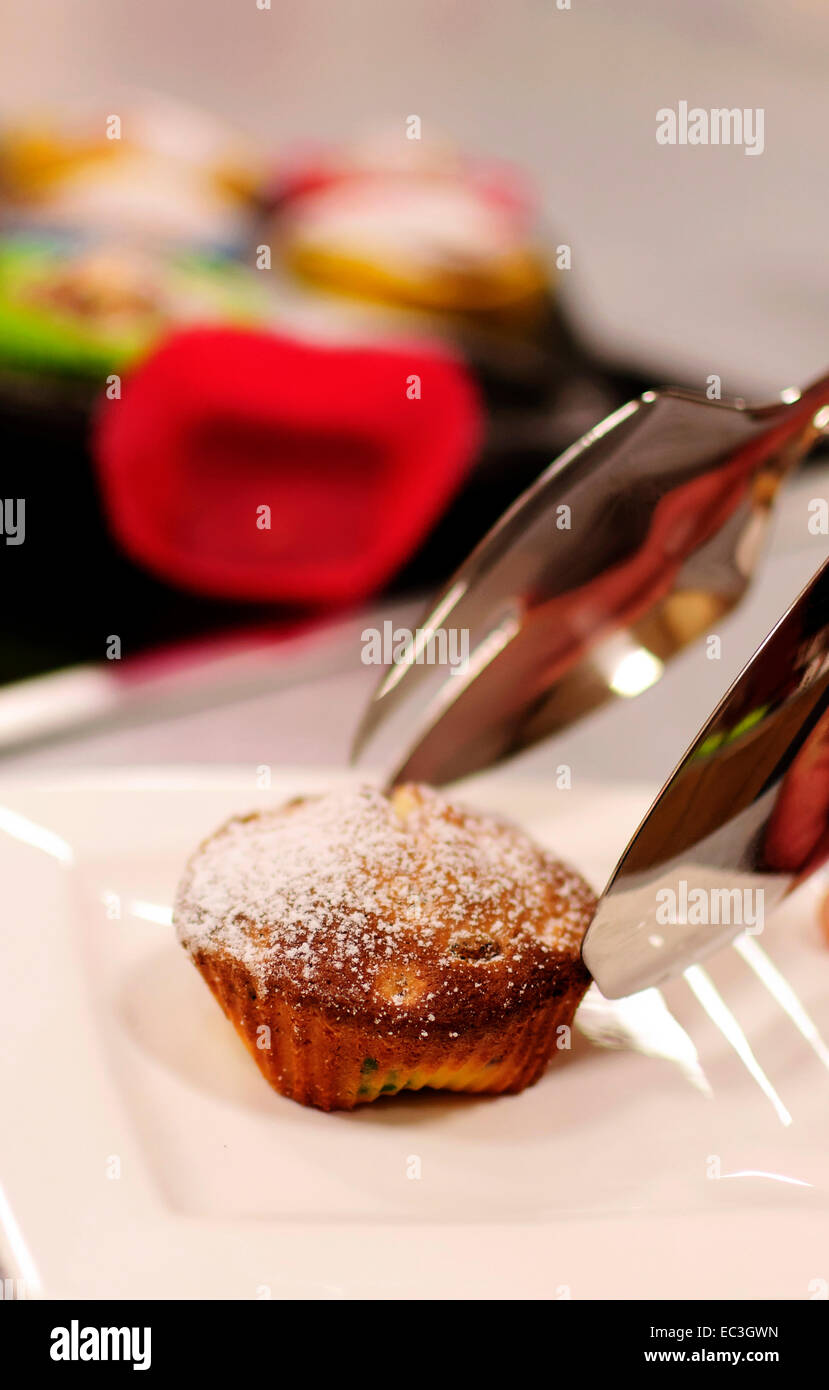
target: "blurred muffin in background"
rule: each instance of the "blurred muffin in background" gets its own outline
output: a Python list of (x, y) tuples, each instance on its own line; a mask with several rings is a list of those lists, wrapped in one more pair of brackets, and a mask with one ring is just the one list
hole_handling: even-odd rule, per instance
[(438, 314), (465, 315), (525, 322), (537, 313), (548, 289), (548, 275), (532, 234), (535, 208), (512, 168), (468, 159), (442, 145), (436, 149), (399, 136), (338, 152), (321, 151), (282, 170), (272, 190), (273, 232), (285, 264), (309, 283), (383, 304)]
[(182, 105), (154, 97), (126, 104), (120, 115), (97, 113), (94, 119), (31, 122), (0, 135), (0, 369), (4, 396), (61, 394), (67, 379), (89, 380), (92, 391), (155, 344), (168, 328), (191, 323), (259, 323), (270, 314), (271, 302), (261, 278), (237, 258), (246, 248), (261, 172), (253, 152), (209, 118)]
[(257, 152), (205, 112), (153, 94), (126, 100), (119, 114), (98, 111), (78, 119), (64, 112), (7, 128), (0, 137), (0, 187), (4, 224), (114, 236), (120, 241), (179, 243), (234, 254), (242, 251), (248, 234), (248, 218), (261, 186), (264, 167)]
[(92, 378), (96, 387), (151, 348), (172, 325), (222, 322), (259, 323), (268, 315), (254, 273), (225, 258), (178, 250), (152, 250), (111, 242), (16, 234), (0, 238), (0, 363), (22, 370)]

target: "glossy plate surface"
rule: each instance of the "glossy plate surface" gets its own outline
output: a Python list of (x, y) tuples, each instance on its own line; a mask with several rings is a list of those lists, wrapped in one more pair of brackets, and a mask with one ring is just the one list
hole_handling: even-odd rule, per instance
[[(194, 772), (184, 769), (1, 783), (0, 866), (6, 921), (0, 977), (2, 1133), (0, 1141), (0, 1220), (4, 1271), (49, 1296), (256, 1297), (816, 1297), (829, 1279), (829, 1056), (810, 1027), (829, 1035), (829, 951), (817, 927), (818, 879), (792, 895), (759, 939), (726, 950), (686, 978), (612, 1006), (588, 995), (570, 1056), (518, 1098), (469, 1098), (421, 1092), (330, 1117), (301, 1107), (270, 1092), (174, 938), (166, 913), (185, 857), (226, 815), (341, 782), (343, 773), (280, 771), (267, 791), (257, 790), (255, 772)], [(585, 787), (559, 792), (501, 773), (471, 784), (464, 796), (517, 818), (601, 885), (653, 795), (654, 788)]]

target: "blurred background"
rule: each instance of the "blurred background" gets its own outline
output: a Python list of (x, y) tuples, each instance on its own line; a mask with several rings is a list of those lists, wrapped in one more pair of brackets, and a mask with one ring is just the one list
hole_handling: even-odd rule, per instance
[[(23, 519), (6, 505), (0, 548), (0, 751), (12, 762), (339, 760), (378, 671), (361, 667), (359, 633), (370, 623), (413, 615), (506, 507), (565, 446), (639, 390), (669, 382), (702, 390), (715, 374), (725, 395), (763, 399), (822, 374), (829, 365), (829, 275), (826, 267), (829, 13), (819, 0), (698, 0), (693, 4), (599, 0), (410, 0), (191, 0), (75, 0), (67, 6), (5, 4), (0, 93), (0, 408), (4, 441), (2, 499), (25, 499)], [(817, 451), (780, 512), (771, 569), (729, 649), (735, 671), (823, 555), (806, 524), (806, 500), (828, 493), (826, 452)], [(679, 104), (764, 109), (764, 148), (659, 146), (655, 112)], [(712, 670), (690, 690), (679, 663), (682, 719), (655, 739), (654, 767), (678, 753), (731, 674)], [(649, 773), (626, 760), (613, 733), (615, 767)]]

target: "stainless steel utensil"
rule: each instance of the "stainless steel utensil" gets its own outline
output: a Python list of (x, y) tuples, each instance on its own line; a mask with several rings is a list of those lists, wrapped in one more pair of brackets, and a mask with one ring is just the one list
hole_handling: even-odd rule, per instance
[[(675, 389), (648, 392), (606, 419), (552, 464), (473, 551), (385, 670), (356, 735), (353, 755), (391, 769), (391, 783), (409, 779), (441, 784), (486, 766), (562, 728), (615, 696), (635, 694), (656, 681), (673, 654), (711, 627), (740, 600), (751, 578), (779, 484), (829, 423), (829, 376), (804, 391), (785, 391), (777, 403), (754, 408), (741, 400), (723, 402)], [(456, 652), (468, 642), (468, 658), (453, 668), (441, 663), (454, 636)]]
[(705, 957), (742, 931), (760, 932), (767, 914), (793, 888), (829, 858), (829, 559), (754, 654), (686, 753), (621, 857), (582, 945), (584, 961), (605, 996), (613, 999), (655, 985)]

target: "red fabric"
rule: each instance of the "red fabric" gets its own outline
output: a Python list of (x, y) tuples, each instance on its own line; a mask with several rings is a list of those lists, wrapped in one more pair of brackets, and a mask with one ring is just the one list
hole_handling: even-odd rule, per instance
[[(332, 348), (260, 332), (232, 329), (195, 329), (173, 335), (123, 383), (122, 399), (101, 402), (93, 444), (106, 510), (113, 533), (131, 557), (171, 583), (196, 592), (227, 598), (337, 604), (361, 599), (388, 579), (417, 545), (444, 508), (475, 455), (481, 433), (480, 410), (473, 383), (461, 363), (423, 348)], [(407, 380), (420, 376), (422, 399), (407, 399)], [(271, 530), (257, 527), (257, 508), (271, 508)]]

